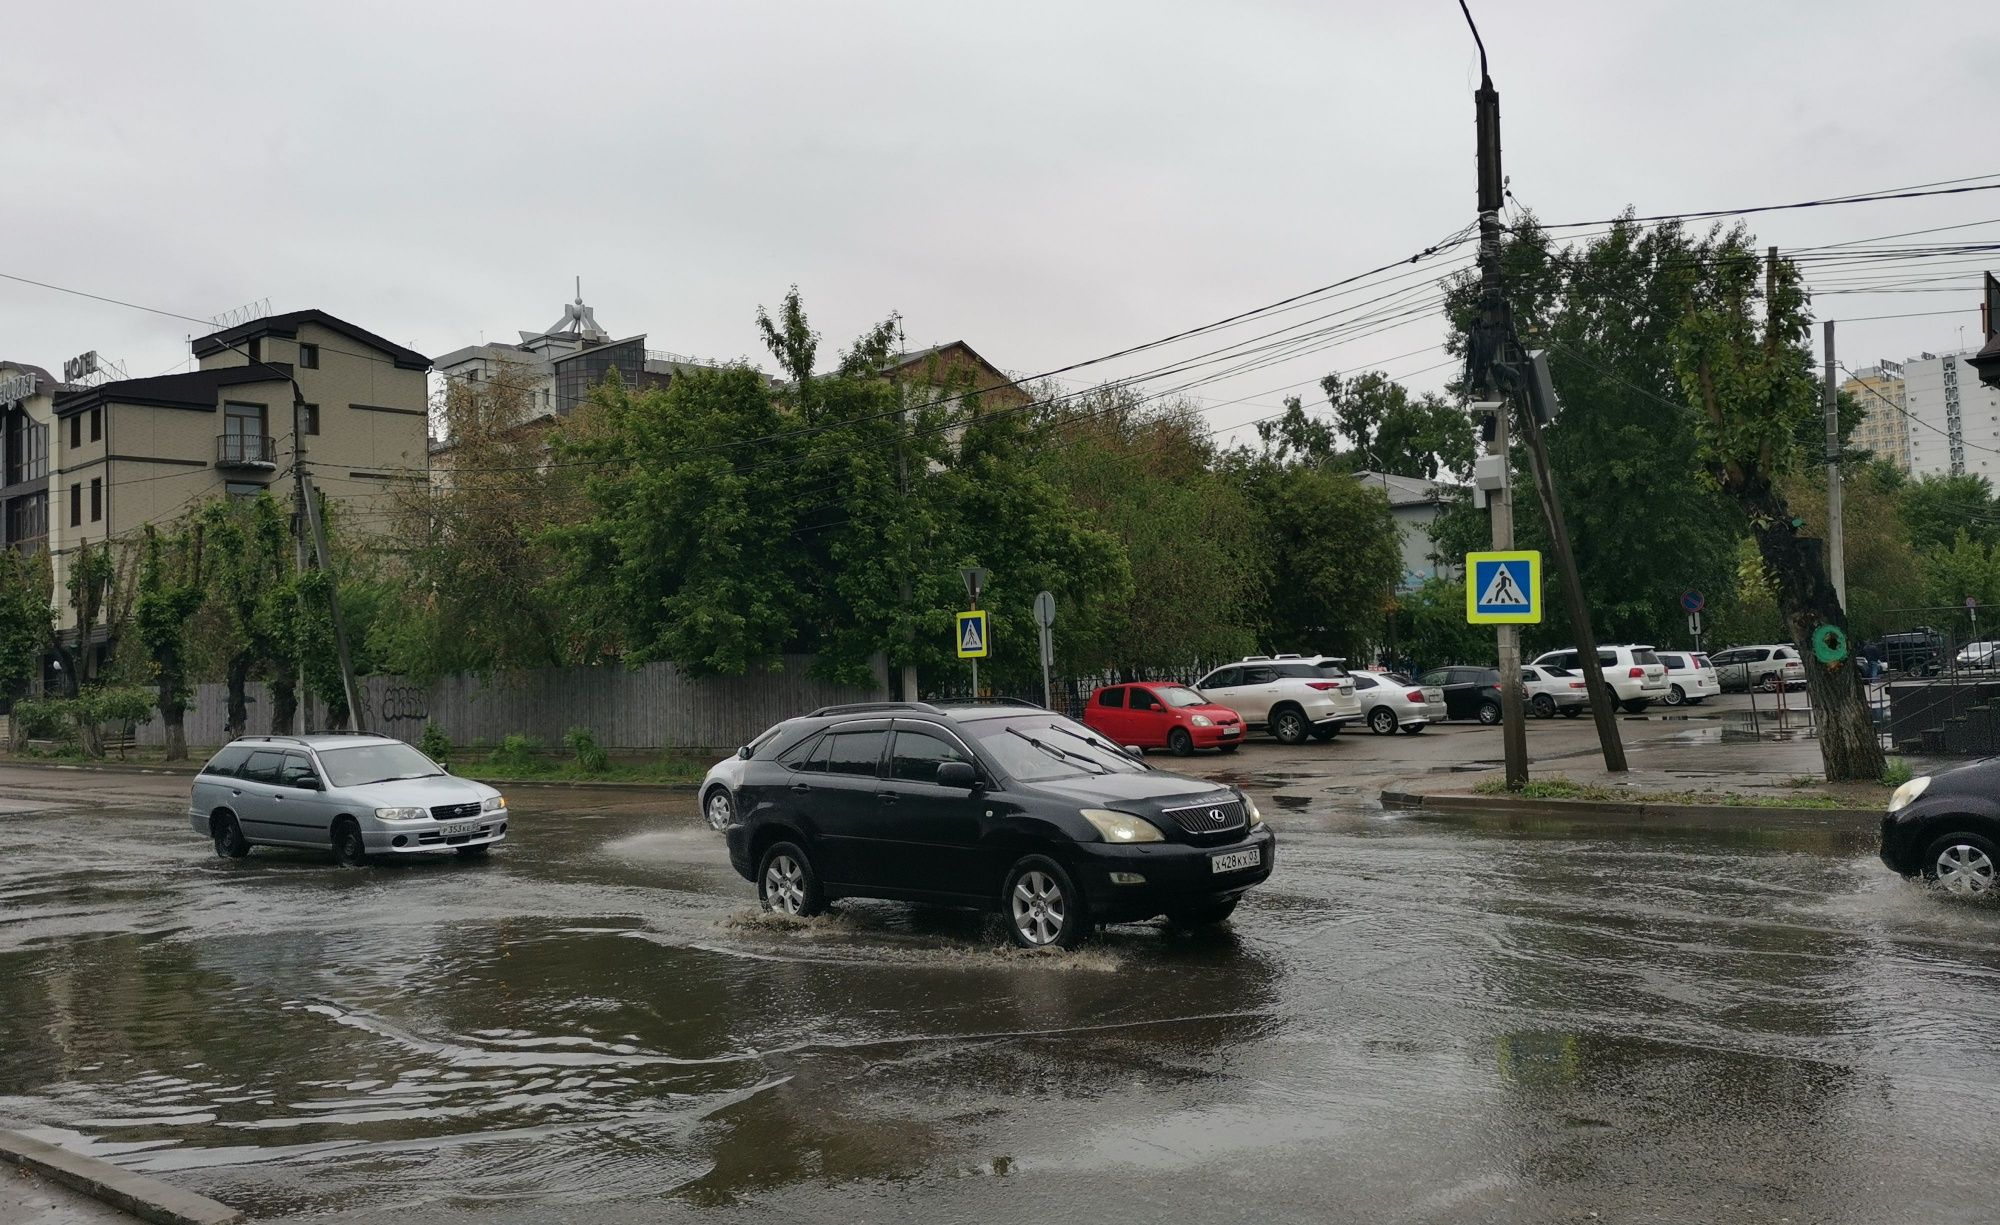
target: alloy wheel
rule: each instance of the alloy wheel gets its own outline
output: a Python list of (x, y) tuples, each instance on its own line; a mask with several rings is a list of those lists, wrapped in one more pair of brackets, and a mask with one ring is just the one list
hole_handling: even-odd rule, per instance
[(1055, 943), (1062, 931), (1067, 913), (1066, 901), (1060, 885), (1048, 874), (1038, 870), (1032, 870), (1023, 874), (1017, 882), (1011, 898), (1011, 910), (1015, 927), (1026, 943), (1035, 946), (1045, 946)]
[(1306, 726), (1302, 715), (1288, 711), (1278, 716), (1275, 727), (1276, 736), (1282, 743), (1293, 744), (1302, 742), (1307, 736)]
[(1937, 882), (1949, 891), (1966, 895), (1983, 896), (1994, 891), (1996, 868), (1993, 860), (1982, 848), (1966, 843), (1955, 842), (1945, 847), (1934, 860)]
[(727, 791), (718, 787), (709, 797), (704, 807), (705, 816), (712, 829), (719, 831), (726, 829), (731, 822), (733, 815), (732, 805)]
[(1378, 707), (1370, 714), (1369, 721), (1371, 731), (1379, 735), (1385, 735), (1392, 734), (1397, 729), (1397, 720), (1395, 714), (1387, 706)]
[(802, 866), (788, 855), (777, 855), (767, 865), (764, 884), (766, 897), (772, 910), (790, 915), (800, 915), (805, 903), (805, 878)]

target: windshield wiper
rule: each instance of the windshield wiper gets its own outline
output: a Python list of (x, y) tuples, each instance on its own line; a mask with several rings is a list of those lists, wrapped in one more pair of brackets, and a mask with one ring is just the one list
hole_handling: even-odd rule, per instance
[[(1063, 728), (1054, 728), (1053, 730), (1112, 754), (1122, 761), (1131, 759), (1130, 755), (1121, 747), (1108, 744), (1090, 736), (1080, 736), (1076, 733)], [(1109, 774), (1111, 769), (1107, 768), (1102, 771)]]
[(1058, 746), (1045, 743), (1016, 729), (1008, 728), (1008, 732), (1026, 741), (1039, 750), (1060, 760), (1072, 760), (1082, 764), (1098, 774), (1105, 774), (1111, 772), (1084, 755), (1066, 750)]

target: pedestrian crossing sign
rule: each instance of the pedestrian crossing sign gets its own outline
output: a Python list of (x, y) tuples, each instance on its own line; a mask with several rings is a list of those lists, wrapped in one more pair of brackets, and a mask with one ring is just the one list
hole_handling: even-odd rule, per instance
[(988, 657), (990, 644), (988, 630), (987, 614), (983, 609), (957, 613), (957, 654), (960, 659)]
[(1474, 624), (1516, 624), (1539, 623), (1543, 620), (1541, 572), (1541, 557), (1538, 551), (1516, 551), (1471, 553), (1466, 556), (1466, 606), (1468, 622)]

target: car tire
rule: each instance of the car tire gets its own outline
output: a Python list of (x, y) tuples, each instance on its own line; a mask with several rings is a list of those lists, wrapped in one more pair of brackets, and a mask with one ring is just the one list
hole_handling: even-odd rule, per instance
[(1174, 755), (1180, 757), (1190, 756), (1194, 751), (1194, 746), (1191, 734), (1184, 728), (1174, 728), (1169, 731), (1167, 739), (1167, 748)]
[(1987, 836), (1969, 832), (1954, 832), (1935, 839), (1925, 853), (1922, 863), (1922, 874), (1926, 880), (1951, 893), (1971, 898), (1988, 898), (2000, 895), (2000, 848)]
[(711, 790), (703, 802), (703, 815), (710, 828), (717, 832), (723, 832), (734, 820), (735, 816), (733, 799), (725, 786), (717, 786)]
[(1582, 706), (1569, 706), (1561, 709), (1560, 714), (1565, 718), (1576, 718), (1580, 716), (1583, 710)]
[(1337, 725), (1329, 728), (1314, 728), (1311, 734), (1312, 739), (1319, 742), (1332, 741), (1338, 734), (1339, 729)]
[(1620, 707), (1626, 714), (1639, 714), (1648, 709), (1651, 703), (1651, 699), (1632, 699), (1620, 703)]
[(1676, 707), (1688, 702), (1684, 689), (1678, 683), (1670, 686), (1669, 692), (1664, 699), (1666, 705)]
[(342, 817), (337, 820), (332, 828), (331, 849), (336, 862), (345, 867), (363, 867), (367, 862), (366, 844), (357, 823), (352, 817)]
[(1487, 702), (1481, 704), (1477, 712), (1477, 719), (1480, 724), (1488, 726), (1498, 725), (1503, 720), (1503, 708), (1498, 702)]
[(1242, 745), (1235, 743), (1231, 743), (1218, 746), (1221, 753), (1225, 755), (1231, 755), (1236, 753)]
[(1699, 705), (1706, 701), (1708, 695), (1689, 697), (1687, 701), (1689, 705)]
[(482, 859), (487, 857), (492, 848), (492, 843), (472, 846), (464, 846), (455, 848), (457, 857), (463, 859)]
[(1410, 735), (1416, 735), (1425, 731), (1428, 725), (1426, 724), (1415, 724), (1403, 726), (1399, 729), (1403, 734)]
[(1302, 710), (1295, 706), (1286, 705), (1275, 709), (1269, 717), (1271, 734), (1282, 744), (1293, 746), (1305, 743), (1312, 729)]
[(1011, 939), (1017, 946), (1032, 949), (1052, 948), (1073, 949), (1089, 935), (1092, 927), (1084, 900), (1066, 870), (1047, 856), (1029, 855), (1017, 862), (1007, 877), (1000, 908)]
[(1398, 730), (1398, 720), (1395, 712), (1386, 706), (1378, 706), (1371, 711), (1368, 717), (1368, 723), (1372, 733), (1378, 735), (1392, 735)]
[(211, 830), (216, 853), (219, 857), (238, 859), (247, 856), (251, 848), (234, 814), (224, 811), (211, 819)]
[(1238, 904), (1239, 898), (1230, 898), (1225, 900), (1182, 907), (1166, 912), (1165, 917), (1169, 927), (1185, 930), (1209, 927), (1222, 923), (1230, 918)]
[(1777, 674), (1773, 672), (1764, 674), (1758, 678), (1757, 685), (1758, 690), (1765, 693), (1776, 693), (1779, 687), (1779, 679)]
[(1538, 694), (1533, 697), (1531, 704), (1536, 717), (1545, 719), (1554, 717), (1557, 710), (1553, 697), (1547, 694)]
[(757, 877), (760, 903), (766, 911), (801, 918), (813, 917), (825, 911), (826, 900), (816, 872), (802, 848), (793, 842), (781, 841), (769, 846), (760, 860)]

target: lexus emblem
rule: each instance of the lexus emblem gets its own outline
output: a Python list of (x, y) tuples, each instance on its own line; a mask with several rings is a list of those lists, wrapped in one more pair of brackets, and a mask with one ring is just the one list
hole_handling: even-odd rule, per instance
[(1208, 817), (1213, 824), (1220, 827), (1226, 823), (1226, 817), (1222, 809), (1218, 808), (1211, 808), (1208, 812)]

